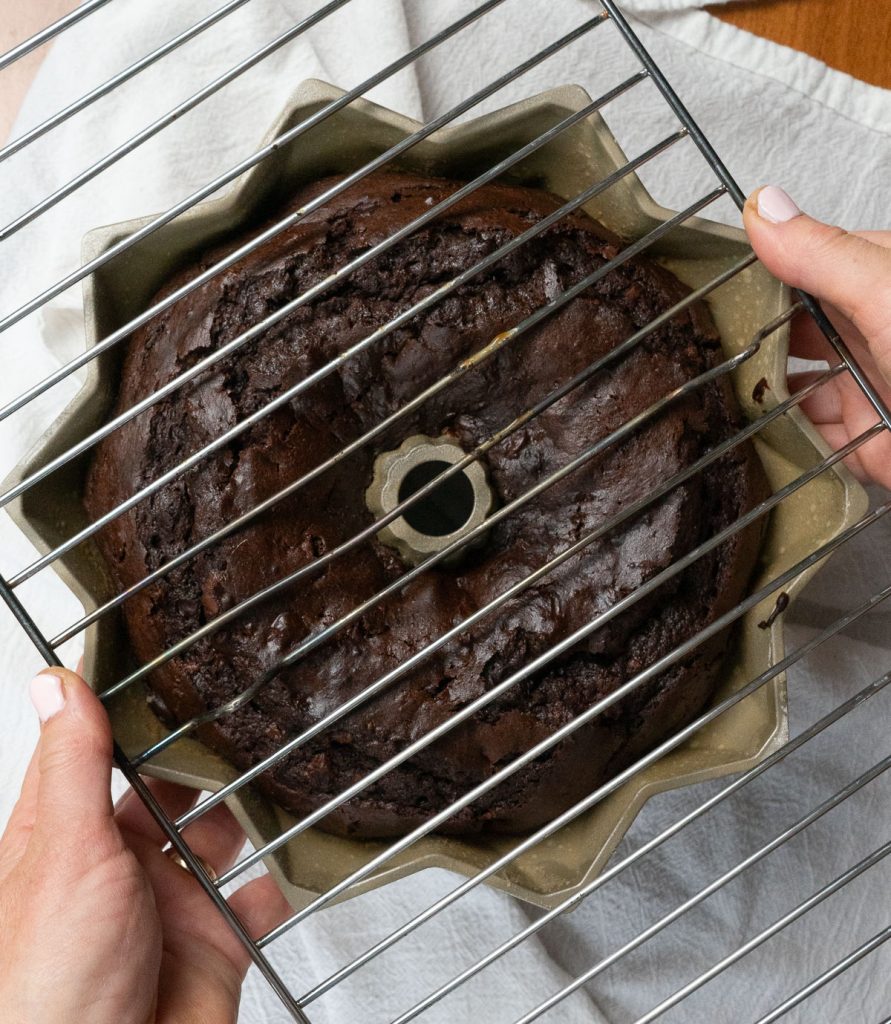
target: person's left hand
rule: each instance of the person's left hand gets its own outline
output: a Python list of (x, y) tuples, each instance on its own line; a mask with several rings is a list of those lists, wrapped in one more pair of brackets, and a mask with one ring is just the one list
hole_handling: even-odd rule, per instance
[[(0, 933), (4, 938), (0, 963), (0, 1018), (7, 1024), (222, 1024), (236, 1020), (241, 985), (249, 963), (248, 955), (192, 875), (163, 854), (164, 835), (132, 790), (113, 808), (110, 796), (112, 742), (109, 721), (99, 701), (77, 674), (53, 668), (31, 683), (32, 698), (43, 723), (40, 741), (27, 772), (20, 797), (0, 843)], [(187, 829), (188, 844), (219, 874), (231, 866), (244, 844), (244, 834), (224, 805), (218, 805)], [(247, 884), (228, 901), (253, 936), (265, 933), (288, 913), (287, 904), (268, 875)], [(192, 805), (196, 792), (154, 780), (148, 783), (169, 815), (176, 817)]]

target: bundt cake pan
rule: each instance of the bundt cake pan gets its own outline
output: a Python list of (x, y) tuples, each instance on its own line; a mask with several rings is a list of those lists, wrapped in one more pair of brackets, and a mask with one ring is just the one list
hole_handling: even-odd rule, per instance
[[(86, 283), (87, 344), (94, 345), (144, 309), (168, 277), (235, 230), (262, 221), (291, 190), (326, 175), (351, 172), (418, 129), (419, 123), (360, 99), (274, 153), (217, 200), (196, 207), (100, 268)], [(589, 811), (488, 879), (488, 883), (547, 908), (582, 886), (599, 871), (646, 800), (664, 790), (745, 770), (783, 742), (787, 735), (786, 682), (779, 676)], [(469, 180), (591, 101), (581, 87), (556, 89), (472, 121), (443, 130), (405, 152), (395, 166), (416, 172)], [(835, 467), (786, 499), (772, 512), (754, 587), (766, 582), (844, 529), (866, 510), (865, 494), (842, 467)], [(602, 119), (592, 114), (561, 134), (511, 170), (510, 181), (543, 187), (567, 199), (621, 167), (627, 160)], [(297, 909), (387, 848), (382, 842), (345, 839), (311, 829), (266, 859), (269, 869)], [(88, 457), (81, 457), (47, 478), (11, 506), (12, 516), (42, 553), (87, 524), (81, 497)], [(12, 486), (102, 424), (113, 404), (122, 349), (119, 345), (90, 363), (85, 386), (46, 436), (3, 487)], [(650, 253), (694, 289), (734, 264), (750, 252), (742, 232), (694, 217), (652, 246)], [(756, 264), (713, 293), (708, 301), (728, 356), (745, 348), (758, 330), (789, 305), (788, 291)], [(516, 837), (460, 839), (432, 836), (421, 840), (340, 898), (344, 898), (426, 867), (441, 867), (467, 876), (490, 864), (521, 841)], [(775, 491), (826, 455), (818, 434), (796, 409), (761, 431), (756, 446)], [(783, 657), (783, 615), (766, 630), (756, 626), (773, 607), (773, 597), (749, 613), (735, 631), (718, 701)], [(756, 356), (737, 369), (734, 383), (745, 414), (753, 419), (786, 397), (787, 326), (769, 338)], [(588, 213), (628, 240), (638, 238), (672, 215), (654, 202), (635, 175), (628, 175), (588, 205)], [(197, 741), (184, 738), (144, 767), (146, 773), (210, 791), (235, 778), (235, 769)], [(113, 613), (89, 629), (85, 637), (86, 678), (100, 691), (132, 669), (122, 620)], [(138, 754), (166, 734), (139, 685), (109, 703), (116, 736), (128, 755)], [(88, 542), (56, 562), (56, 568), (89, 612), (115, 592), (98, 551)], [(292, 817), (247, 785), (229, 801), (253, 844), (264, 845), (295, 822)], [(302, 85), (268, 138), (273, 139), (343, 93), (329, 85), (312, 80)], [(145, 218), (94, 230), (85, 238), (84, 257), (90, 260), (150, 221)], [(753, 388), (764, 377), (769, 385), (761, 405), (753, 401)], [(807, 572), (785, 589), (793, 598), (807, 582)]]

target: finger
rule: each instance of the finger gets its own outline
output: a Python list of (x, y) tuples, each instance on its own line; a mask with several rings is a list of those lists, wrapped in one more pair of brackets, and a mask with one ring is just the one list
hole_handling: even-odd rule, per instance
[[(817, 388), (800, 403), (800, 407), (812, 422), (818, 425), (842, 422), (842, 399), (835, 379), (830, 379)], [(796, 394), (823, 376), (823, 371), (810, 371), (789, 375), (788, 382), (790, 393)]]
[(239, 917), (252, 938), (258, 939), (287, 919), (294, 912), (269, 873), (264, 875), (248, 882), (229, 898), (229, 904)]
[[(880, 421), (879, 415), (864, 396), (858, 384), (849, 374), (845, 373), (836, 379), (838, 393), (841, 399), (842, 419), (849, 439), (855, 439), (876, 428)], [(855, 460), (850, 464), (856, 475), (863, 479), (870, 479), (891, 488), (891, 432), (884, 430), (857, 448)], [(868, 375), (875, 374), (875, 368), (870, 359), (864, 358), (863, 367)], [(886, 387), (884, 391), (885, 401), (891, 396), (891, 389)]]
[(38, 754), (36, 749), (31, 758), (23, 780), (19, 798), (13, 809), (0, 842), (0, 878), (5, 877), (20, 859), (24, 852), (31, 834), (35, 818), (39, 778)]
[(10, 816), (7, 828), (7, 832), (12, 828), (32, 826), (35, 818), (39, 780), (39, 748), (35, 748), (32, 754), (22, 782), (19, 798)]
[[(850, 432), (843, 422), (827, 423), (817, 425), (817, 429), (832, 450), (837, 450), (847, 444), (851, 439)], [(863, 449), (859, 449), (847, 457), (844, 461), (845, 465), (860, 482), (868, 482), (870, 475), (864, 467), (861, 455)]]
[[(856, 383), (845, 374), (825, 383), (800, 403), (800, 407), (816, 426), (830, 448), (836, 451), (877, 424), (877, 414), (865, 400)], [(891, 487), (891, 435), (885, 431), (859, 447), (845, 460), (845, 464), (861, 482), (877, 481)], [(819, 371), (789, 375), (789, 389), (795, 394), (823, 374)]]
[[(828, 361), (832, 366), (840, 362), (840, 357), (812, 316), (804, 311), (793, 319), (790, 347), (790, 355), (805, 359)], [(859, 330), (844, 316), (829, 303), (823, 303), (822, 308), (831, 324), (843, 339), (851, 353), (859, 360), (871, 359), (868, 344)]]
[[(845, 405), (845, 401), (837, 380), (831, 380), (807, 397), (799, 406), (815, 426), (830, 448), (835, 451), (849, 443), (853, 436), (843, 420)], [(868, 444), (862, 449), (858, 449), (845, 460), (845, 464), (861, 482), (867, 482), (870, 476), (865, 470), (861, 452), (867, 450)], [(822, 374), (818, 371), (791, 375), (789, 379), (789, 390), (794, 394), (801, 390)]]
[(775, 276), (830, 303), (859, 329), (868, 341), (885, 379), (891, 379), (891, 250), (862, 237), (822, 223), (802, 213), (785, 192), (772, 185), (760, 190), (748, 200), (744, 212), (745, 226), (758, 257)]
[(110, 790), (112, 754), (112, 739), (109, 721), (102, 705), (84, 681), (74, 673), (61, 668), (54, 668), (38, 675), (31, 683), (30, 695), (42, 723), (38, 752), (39, 778), (34, 831), (55, 842), (62, 836), (73, 836), (81, 843), (111, 821), (112, 809)]
[[(243, 946), (191, 873), (181, 867), (155, 844), (140, 836), (133, 836), (131, 847), (149, 876), (155, 895), (157, 909), (164, 926), (166, 948), (182, 963), (204, 968), (216, 964), (228, 978), (228, 982), (240, 983), (248, 967), (249, 958)], [(206, 835), (191, 835), (197, 824), (191, 826), (185, 836), (190, 848), (218, 873), (231, 864), (244, 842), (244, 833), (235, 834), (223, 820), (229, 839), (224, 841), (218, 832), (208, 844)], [(242, 896), (242, 905), (253, 912), (259, 929), (269, 920), (282, 919), (289, 913), (279, 898), (272, 905), (272, 910), (263, 915), (259, 892), (255, 900)], [(208, 813), (208, 832), (214, 823), (210, 815), (229, 813), (223, 805)]]
[(856, 231), (851, 233), (875, 244), (887, 248), (891, 248), (891, 231), (883, 230), (868, 230), (864, 231)]
[[(164, 844), (167, 838), (152, 814), (135, 791), (131, 788), (119, 800), (115, 806), (115, 818), (120, 828), (128, 833), (135, 833), (157, 844)], [(146, 778), (144, 782), (168, 817), (174, 820), (194, 805), (199, 794), (198, 790), (163, 780)]]
[[(204, 895), (200, 894), (201, 903), (196, 904), (196, 924), (204, 919), (200, 911), (205, 911), (207, 930), (197, 935), (182, 933), (175, 927), (168, 930), (166, 943), (172, 956), (162, 969), (159, 991), (158, 1019), (174, 1021), (199, 1020), (215, 1021), (232, 1019), (243, 981), (251, 962), (248, 952), (227, 927)], [(292, 910), (270, 876), (265, 875), (244, 885), (228, 901), (252, 937), (260, 937), (290, 916)]]
[(209, 864), (219, 876), (231, 867), (246, 841), (245, 833), (227, 806), (221, 802), (186, 828), (184, 836), (192, 850)]
[[(231, 867), (246, 842), (245, 833), (225, 804), (219, 804), (189, 826), (184, 833), (184, 838), (193, 852), (209, 866), (219, 876)], [(182, 868), (169, 857), (158, 855), (158, 844), (154, 835), (140, 832), (130, 832), (127, 841), (156, 883), (155, 888), (163, 899), (163, 893), (172, 891), (174, 899), (180, 899), (183, 893), (183, 882), (187, 891), (198, 890), (195, 880), (187, 869)]]
[(824, 361), (833, 366), (841, 360), (812, 316), (806, 312), (798, 315), (793, 319), (791, 331), (789, 355), (804, 360), (819, 361)]

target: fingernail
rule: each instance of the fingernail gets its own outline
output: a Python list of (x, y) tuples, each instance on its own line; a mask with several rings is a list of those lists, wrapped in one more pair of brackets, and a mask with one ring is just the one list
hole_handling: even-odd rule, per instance
[(61, 679), (57, 676), (47, 673), (41, 673), (32, 680), (29, 688), (30, 698), (43, 724), (63, 709), (65, 702), (65, 698)]
[(802, 212), (797, 205), (783, 189), (775, 186), (768, 186), (761, 189), (757, 198), (757, 206), (759, 215), (771, 223), (780, 223), (787, 222), (801, 215)]

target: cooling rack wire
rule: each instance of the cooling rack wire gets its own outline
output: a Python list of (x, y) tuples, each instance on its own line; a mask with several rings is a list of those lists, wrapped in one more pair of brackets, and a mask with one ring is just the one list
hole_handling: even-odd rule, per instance
[[(620, 440), (677, 397), (735, 369), (802, 309), (815, 318), (841, 360), (801, 392), (774, 407), (695, 463), (523, 580), (218, 792), (206, 796), (177, 820), (168, 819), (137, 771), (204, 723), (231, 713), (248, 702), (275, 674), (325, 642), (365, 609), (441, 560), (450, 549), (411, 570), (382, 592), (291, 651), (279, 666), (248, 686), (241, 695), (170, 732), (156, 744), (129, 759), (117, 746), (116, 761), (295, 1020), (311, 1021), (313, 1003), (394, 946), (411, 962), (414, 932), (461, 899), (472, 900), (479, 885), (750, 695), (809, 657), (876, 610), (891, 593), (891, 581), (878, 580), (871, 596), (821, 628), (784, 657), (593, 793), (345, 964), (332, 964), (329, 975), (304, 991), (290, 991), (270, 958), (275, 941), (376, 871), (494, 785), (600, 714), (618, 699), (691, 651), (834, 551), (838, 559), (891, 510), (891, 501), (880, 497), (862, 518), (664, 657), (406, 836), (392, 844), (263, 936), (248, 936), (222, 891), (267, 856), (505, 691), (527, 677), (746, 525), (765, 516), (781, 502), (891, 426), (888, 408), (813, 299), (801, 294), (789, 309), (761, 330), (750, 346), (622, 426), (494, 515), (503, 518), (577, 466)], [(506, 679), (455, 716), (267, 844), (246, 855), (218, 879), (212, 881), (188, 845), (188, 827), (269, 767), (409, 672), (448, 640), (525, 590), (617, 523), (638, 512), (841, 374), (851, 374), (875, 410), (875, 424), (610, 609)], [(242, 334), (0, 496), (0, 507), (8, 505), (135, 416), (339, 281), (430, 219), (587, 115), (649, 80), (671, 124), (670, 133), (607, 178), (592, 184), (553, 214), (363, 340), (355, 352), (370, 345), (625, 176), (681, 144), (696, 146), (713, 174), (714, 185), (674, 217), (625, 249), (614, 260), (537, 311), (491, 345), (491, 353), (545, 318), (626, 260), (725, 196), (741, 207), (745, 196), (614, 2), (605, 0), (573, 31), (549, 42), (544, 21), (536, 53), (362, 167), (301, 211), (277, 223), (185, 284), (0, 409), (0, 421), (28, 413), (30, 405), (157, 313), (334, 195), (460, 117), (570, 44), (593, 45), (595, 30), (630, 48), (640, 69), (514, 155), (487, 170), (446, 201)], [(481, 972), (498, 971), (502, 958), (647, 858), (659, 857), (662, 846), (680, 837), (756, 780), (881, 698), (891, 674), (857, 680), (853, 668), (838, 695), (846, 697), (753, 767), (727, 782), (664, 829), (618, 858), (584, 887), (513, 934), (401, 1013), (397, 1024), (413, 1021)], [(334, 364), (324, 367), (151, 482), (118, 507), (26, 566), (1, 566), (0, 595), (48, 664), (58, 663), (57, 650), (144, 588), (238, 529), (379, 434), (390, 421), (376, 427), (300, 480), (161, 566), (137, 584), (49, 637), (19, 589), (124, 511), (166, 485), (330, 371)], [(603, 974), (744, 873), (753, 870), (884, 774), (891, 762), (887, 755), (748, 854), (557, 990), (546, 994), (516, 1022), (526, 1024), (552, 1011), (559, 1020), (562, 1001)], [(704, 988), (717, 1006), (723, 973), (827, 902), (846, 914), (845, 893), (891, 852), (886, 840), (798, 902), (783, 901), (782, 892), (764, 891), (775, 916), (758, 930), (636, 1019), (636, 1024), (657, 1020)], [(244, 73), (351, 2), (334, 0), (282, 31), (277, 37), (74, 176), (0, 230), (2, 244)], [(322, 557), (324, 563), (340, 557), (426, 497), (446, 477), (459, 473), (515, 428), (532, 418), (695, 300), (710, 295), (752, 264), (752, 257), (740, 261), (556, 390), (354, 538)], [(739, 1007), (738, 1021), (769, 1024), (801, 1008), (802, 1020), (818, 1020), (820, 994), (829, 984), (848, 985), (852, 1021), (870, 1023), (856, 1011), (856, 997), (871, 955), (891, 937), (891, 924), (813, 970), (813, 976), (773, 1008)], [(3, 332), (267, 158), (274, 149), (267, 145), (96, 257), (0, 318), (0, 347)], [(251, 1), (231, 0), (0, 149), (0, 164), (30, 145)], [(324, 126), (327, 118), (434, 49), (448, 46), (507, 0), (487, 0), (288, 131), (284, 142)], [(318, 561), (239, 603), (104, 691), (104, 700), (124, 690), (267, 597), (321, 567)], [(90, 0), (0, 58), (0, 72), (29, 53), (116, 0)], [(459, 367), (410, 403), (411, 410), (466, 372)], [(695, 1019), (709, 1020), (699, 1001)]]

